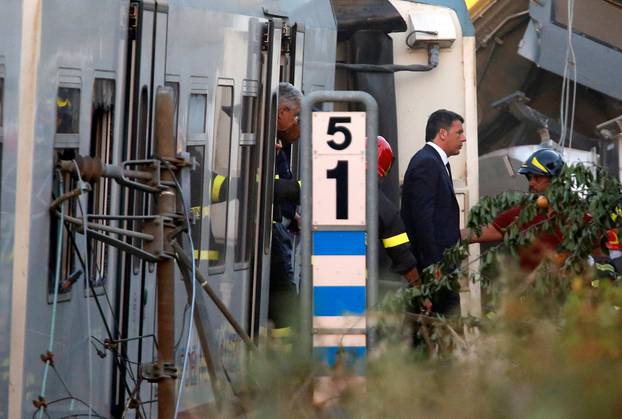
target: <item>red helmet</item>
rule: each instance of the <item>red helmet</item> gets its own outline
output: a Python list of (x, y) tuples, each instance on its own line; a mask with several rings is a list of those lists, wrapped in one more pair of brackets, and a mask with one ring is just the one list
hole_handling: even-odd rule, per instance
[(381, 136), (377, 136), (377, 150), (378, 166), (377, 168), (378, 172), (378, 176), (382, 178), (388, 174), (392, 166), (394, 158), (393, 152), (391, 147), (387, 140)]

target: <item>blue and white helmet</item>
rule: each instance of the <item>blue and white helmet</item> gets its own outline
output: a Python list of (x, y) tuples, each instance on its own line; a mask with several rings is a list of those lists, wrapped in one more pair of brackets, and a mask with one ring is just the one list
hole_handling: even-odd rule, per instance
[(533, 152), (518, 170), (518, 173), (525, 175), (531, 174), (536, 175), (554, 177), (558, 176), (561, 172), (565, 164), (560, 154), (552, 149), (545, 148)]

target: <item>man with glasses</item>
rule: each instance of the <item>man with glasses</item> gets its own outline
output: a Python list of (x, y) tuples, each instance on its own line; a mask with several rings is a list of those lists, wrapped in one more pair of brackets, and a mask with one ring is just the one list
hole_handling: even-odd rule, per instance
[(273, 208), (270, 285), (269, 318), (274, 324), (276, 334), (281, 335), (289, 333), (289, 328), (296, 313), (296, 302), (297, 294), (292, 264), (293, 242), (293, 234), (291, 230), (297, 230), (297, 222), (300, 217), (296, 212), (299, 201), (299, 193), (297, 199), (289, 199), (294, 193), (284, 193), (281, 189), (293, 189), (298, 187), (290, 168), (290, 162), (291, 144), (295, 143), (299, 138), (300, 131), (298, 121), (302, 92), (290, 83), (279, 83), (279, 101), (277, 119), (277, 131), (275, 165), (275, 200)]

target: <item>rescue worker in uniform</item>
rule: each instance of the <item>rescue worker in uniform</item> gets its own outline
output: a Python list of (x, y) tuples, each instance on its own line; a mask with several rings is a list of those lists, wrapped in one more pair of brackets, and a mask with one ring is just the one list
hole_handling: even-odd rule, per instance
[[(518, 173), (525, 175), (529, 183), (529, 192), (542, 195), (548, 188), (553, 178), (559, 176), (564, 166), (564, 162), (562, 156), (554, 150), (548, 148), (544, 148), (533, 152), (519, 169)], [(562, 232), (558, 230), (552, 232), (540, 231), (531, 244), (519, 249), (519, 263), (522, 270), (529, 272), (534, 270), (542, 261), (546, 254), (556, 250), (563, 240)], [(479, 237), (467, 229), (462, 229), (461, 234), (463, 239), (468, 239), (470, 243), (479, 243), (501, 241), (506, 231), (518, 218), (522, 209), (520, 204), (501, 213), (489, 224), (483, 228)], [(550, 210), (546, 213), (539, 213), (532, 219), (520, 227), (522, 232), (550, 219), (555, 214)]]
[(291, 172), (289, 158), (281, 143), (291, 144), (298, 140), (297, 128), (302, 92), (290, 83), (279, 83), (279, 99), (277, 119), (277, 134), (275, 164), (275, 201), (273, 207), (273, 217), (270, 268), (270, 290), (268, 316), (275, 328), (273, 334), (288, 334), (296, 313), (297, 293), (292, 264), (293, 242), (293, 234), (289, 228), (293, 220), (297, 220), (296, 207), (299, 202), (299, 192), (297, 199), (293, 199), (282, 191), (280, 185), (286, 184), (285, 180), (295, 181)]
[[(600, 248), (596, 248), (592, 256), (593, 261), (593, 265), (599, 278), (614, 280), (618, 280), (622, 279), (622, 245), (619, 238), (618, 229), (614, 227), (608, 230), (605, 235), (605, 246), (607, 253), (603, 252)], [(618, 206), (610, 215), (612, 222), (616, 222), (622, 215), (622, 209)], [(599, 280), (595, 280), (592, 285), (597, 285)]]
[[(410, 285), (418, 286), (420, 281), (416, 260), (410, 249), (410, 242), (400, 215), (400, 209), (380, 190), (378, 190), (378, 195), (379, 237), (383, 247), (391, 260), (391, 270), (402, 275)], [(381, 136), (377, 136), (378, 158), (378, 174), (380, 181), (388, 174), (392, 166), (394, 160), (394, 156), (390, 144)]]
[[(211, 179), (209, 197), (209, 205), (203, 205), (201, 194), (192, 194), (191, 199), (191, 210), (194, 216), (197, 220), (202, 219), (209, 221), (210, 205), (225, 202), (228, 198), (229, 178), (212, 172)], [(195, 249), (195, 259), (202, 260), (207, 260), (209, 266), (213, 266), (223, 262), (221, 258), (223, 254), (224, 243), (218, 243), (214, 237), (213, 229), (210, 228), (209, 235), (208, 250)], [(195, 243), (200, 243), (201, 229), (201, 223), (197, 222), (192, 224), (191, 230)], [(201, 188), (202, 186), (199, 179), (196, 180), (192, 179), (191, 182), (196, 182), (195, 184), (191, 183), (191, 188)]]

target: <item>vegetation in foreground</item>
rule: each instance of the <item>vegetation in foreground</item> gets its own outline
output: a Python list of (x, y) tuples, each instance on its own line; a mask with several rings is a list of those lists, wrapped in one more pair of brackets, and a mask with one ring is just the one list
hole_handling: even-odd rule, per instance
[[(427, 271), (425, 285), (418, 289), (404, 289), (386, 297), (382, 306), (371, 315), (376, 321), (381, 340), (368, 357), (364, 385), (352, 385), (354, 373), (341, 362), (331, 370), (320, 364), (308, 361), (300, 348), (289, 349), (287, 345), (273, 345), (251, 364), (240, 399), (242, 410), (252, 417), (477, 418), (594, 418), (622, 417), (622, 281), (615, 276), (603, 279), (585, 262), (607, 229), (620, 228), (620, 217), (611, 217), (620, 201), (620, 184), (602, 172), (578, 166), (567, 169), (545, 194), (551, 208), (540, 206), (534, 197), (510, 193), (484, 200), (471, 214), (469, 227), (477, 231), (500, 211), (519, 202), (525, 207), (516, 227), (510, 230), (501, 244), (481, 256), (481, 270), (474, 275), (464, 263), (460, 269), (452, 268), (468, 256), (468, 245), (462, 242), (446, 253), (443, 261)], [(481, 281), (488, 297), (485, 317), (445, 319), (406, 310), (444, 286), (458, 287), (460, 278)], [(537, 228), (551, 231), (561, 229), (565, 239), (558, 250), (546, 256), (536, 271), (527, 275), (514, 265), (519, 248), (534, 240), (538, 230), (520, 231), (518, 226), (543, 209), (557, 214)], [(330, 375), (341, 390), (319, 403), (312, 398), (315, 375)], [(235, 416), (232, 410), (225, 409), (223, 416)], [(590, 214), (591, 221), (585, 224), (585, 214)]]

